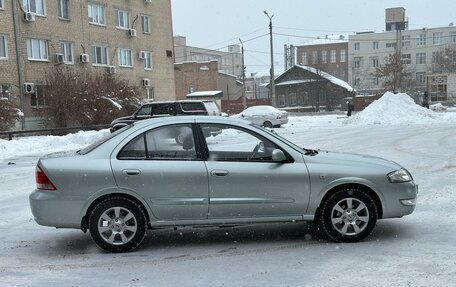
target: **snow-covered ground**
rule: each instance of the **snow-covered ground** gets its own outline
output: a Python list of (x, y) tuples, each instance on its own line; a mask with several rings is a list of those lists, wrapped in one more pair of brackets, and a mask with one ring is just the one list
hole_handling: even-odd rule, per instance
[[(4, 216), (0, 223), (0, 286), (264, 286), (455, 286), (456, 271), (456, 110), (434, 113), (410, 103), (407, 98), (396, 97), (391, 99), (383, 98), (370, 108), (350, 119), (336, 115), (290, 117), (290, 123), (275, 131), (304, 147), (369, 154), (394, 160), (410, 170), (419, 186), (419, 199), (416, 210), (412, 215), (399, 219), (380, 220), (372, 236), (363, 242), (351, 244), (337, 244), (320, 239), (314, 225), (301, 223), (291, 224), (254, 225), (231, 228), (207, 228), (149, 231), (141, 249), (127, 254), (108, 254), (99, 250), (88, 235), (78, 230), (60, 230), (36, 225), (29, 210), (28, 196), (34, 188), (34, 170), (38, 157), (42, 154), (54, 151), (80, 148), (103, 136), (108, 131), (80, 133), (63, 137), (32, 137), (9, 141), (0, 140), (0, 211)], [(407, 108), (406, 116), (400, 113)], [(404, 109), (395, 110), (398, 105)]]

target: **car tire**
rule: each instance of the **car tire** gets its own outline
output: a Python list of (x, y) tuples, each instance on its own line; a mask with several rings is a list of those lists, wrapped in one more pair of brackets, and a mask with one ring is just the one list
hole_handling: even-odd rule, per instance
[(358, 189), (352, 188), (348, 188), (337, 191), (333, 194), (322, 203), (317, 222), (320, 231), (329, 239), (336, 242), (356, 242), (364, 239), (370, 235), (374, 228), (378, 217), (378, 213), (376, 205), (373, 199), (367, 194)]
[(144, 212), (140, 206), (131, 200), (120, 197), (106, 199), (100, 203), (92, 210), (89, 220), (89, 226), (91, 237), (100, 248), (109, 252), (119, 253), (132, 251), (140, 245), (144, 238), (146, 229), (146, 217)]
[(263, 124), (263, 127), (268, 128), (273, 128), (273, 124), (269, 121), (265, 121)]

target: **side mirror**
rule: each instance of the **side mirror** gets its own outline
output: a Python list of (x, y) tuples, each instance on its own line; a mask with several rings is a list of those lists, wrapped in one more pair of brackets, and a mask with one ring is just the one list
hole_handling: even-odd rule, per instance
[(283, 151), (279, 149), (274, 149), (272, 152), (272, 160), (275, 162), (282, 162), (286, 160), (286, 157)]

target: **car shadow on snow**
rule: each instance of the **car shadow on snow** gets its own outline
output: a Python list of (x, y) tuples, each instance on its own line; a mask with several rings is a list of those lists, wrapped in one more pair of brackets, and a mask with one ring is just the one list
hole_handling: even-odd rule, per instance
[[(269, 246), (277, 244), (280, 248), (284, 245), (294, 245), (299, 248), (311, 245), (332, 245), (330, 241), (324, 238), (319, 232), (316, 225), (311, 223), (274, 223), (272, 224), (255, 224), (238, 226), (185, 228), (148, 230), (144, 239), (138, 251), (167, 250), (171, 248), (188, 248), (202, 246), (220, 249), (220, 253), (230, 251), (240, 245), (246, 247), (260, 243), (264, 243)], [(89, 233), (85, 234), (75, 230), (66, 230), (63, 234), (56, 236), (51, 234), (39, 244), (39, 247), (32, 248), (37, 255), (49, 257), (63, 257), (90, 254), (103, 253), (93, 242)], [(380, 220), (370, 237), (358, 244), (377, 244), (377, 242), (386, 242), (408, 240), (414, 236), (410, 225), (396, 220)]]

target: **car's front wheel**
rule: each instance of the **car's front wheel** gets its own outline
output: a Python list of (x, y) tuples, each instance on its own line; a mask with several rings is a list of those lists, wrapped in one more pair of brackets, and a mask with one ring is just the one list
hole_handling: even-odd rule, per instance
[(125, 252), (132, 251), (140, 245), (145, 235), (146, 227), (146, 217), (143, 210), (134, 202), (125, 198), (118, 197), (104, 200), (95, 207), (90, 216), (89, 223), (89, 227), (92, 238), (98, 246), (104, 250), (111, 252)]
[(376, 224), (378, 213), (374, 200), (366, 193), (354, 188), (338, 190), (323, 202), (322, 202), (320, 214), (318, 220), (319, 229), (330, 239), (337, 242), (354, 242), (362, 240), (371, 234)]

